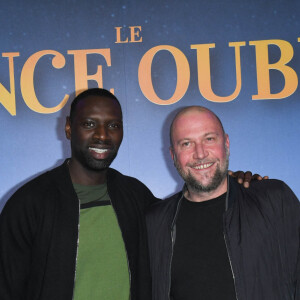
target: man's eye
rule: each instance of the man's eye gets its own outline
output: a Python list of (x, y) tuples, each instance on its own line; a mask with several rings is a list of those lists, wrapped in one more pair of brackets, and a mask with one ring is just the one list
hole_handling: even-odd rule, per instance
[(209, 142), (211, 142), (215, 140), (215, 137), (208, 137), (205, 139)]
[(83, 122), (83, 127), (87, 128), (91, 128), (94, 127), (94, 122), (90, 121), (87, 121)]
[(119, 123), (111, 123), (110, 125), (109, 123), (109, 128), (116, 129), (120, 128), (123, 126)]
[(183, 147), (187, 147), (190, 146), (190, 142), (184, 142), (180, 145)]

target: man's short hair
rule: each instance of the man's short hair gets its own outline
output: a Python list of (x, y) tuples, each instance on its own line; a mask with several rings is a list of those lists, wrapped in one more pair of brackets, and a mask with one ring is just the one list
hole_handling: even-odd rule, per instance
[(71, 122), (75, 113), (77, 104), (83, 99), (84, 99), (90, 96), (96, 96), (105, 97), (113, 99), (117, 102), (120, 107), (121, 111), (122, 111), (121, 106), (118, 99), (116, 98), (117, 97), (107, 90), (102, 88), (92, 88), (84, 91), (77, 95), (72, 102), (71, 105), (69, 118)]
[(189, 106), (185, 107), (178, 112), (173, 119), (171, 124), (170, 127), (169, 135), (170, 141), (170, 147), (173, 148), (172, 133), (173, 129), (173, 125), (176, 119), (181, 115), (189, 111), (194, 110), (201, 112), (209, 112), (213, 114), (216, 118), (220, 125), (224, 135), (225, 135), (225, 133), (223, 125), (219, 118), (214, 112), (207, 108), (202, 106)]

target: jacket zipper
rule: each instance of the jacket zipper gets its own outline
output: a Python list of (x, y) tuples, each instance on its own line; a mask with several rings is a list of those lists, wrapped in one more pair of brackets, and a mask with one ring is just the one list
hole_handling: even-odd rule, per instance
[[(237, 300), (238, 300), (238, 298), (236, 286), (236, 278), (233, 270), (231, 258), (229, 252), (228, 244), (226, 239), (225, 228), (225, 215), (223, 218), (223, 232), (224, 240), (228, 257), (232, 274), (233, 278), (235, 291), (236, 299)], [(225, 214), (229, 207), (228, 203), (229, 197), (229, 175), (227, 178), (227, 191), (225, 203)]]
[(238, 300), (237, 292), (236, 287), (236, 280), (233, 270), (232, 263), (229, 252), (228, 247), (227, 241), (226, 238), (225, 232), (223, 232), (225, 244), (226, 248), (229, 261), (230, 265), (233, 278), (235, 290), (236, 300)]
[(124, 236), (122, 231), (118, 217), (114, 206), (111, 199), (110, 200), (111, 204), (117, 220), (122, 236), (123, 241), (124, 243), (124, 247), (126, 255), (127, 264), (128, 268), (129, 278), (130, 289), (129, 300), (131, 299), (131, 285), (132, 281), (131, 276), (131, 272), (129, 263), (128, 254), (126, 247)]
[[(168, 299), (170, 300), (171, 284), (171, 268), (173, 256), (173, 250), (175, 242), (176, 234), (176, 224), (173, 229), (171, 231), (171, 239), (172, 245), (170, 258), (169, 271), (169, 278), (168, 295)], [(174, 234), (175, 232), (175, 236)]]
[(78, 197), (78, 209), (79, 207), (78, 212), (78, 233), (77, 242), (76, 253), (75, 268), (73, 284), (73, 289), (72, 300), (74, 299), (74, 295), (76, 280), (76, 271), (78, 255), (79, 238), (80, 224), (80, 200)]
[(183, 192), (182, 195), (178, 202), (175, 214), (171, 224), (171, 251), (169, 267), (169, 278), (168, 295), (168, 299), (171, 300), (170, 296), (171, 288), (171, 269), (173, 256), (174, 248), (176, 237), (176, 224), (175, 224), (179, 210), (183, 196)]

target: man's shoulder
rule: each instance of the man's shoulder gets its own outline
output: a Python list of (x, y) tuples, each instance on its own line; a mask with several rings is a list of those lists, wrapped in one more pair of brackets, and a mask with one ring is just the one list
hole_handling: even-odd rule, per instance
[(268, 193), (272, 194), (277, 192), (284, 193), (288, 190), (291, 190), (285, 182), (281, 180), (277, 179), (273, 179), (257, 180), (251, 181), (250, 185), (248, 188), (242, 187), (244, 186), (240, 184), (233, 178), (229, 177), (230, 182), (229, 186), (231, 190), (235, 190), (235, 191), (239, 190), (243, 193), (251, 193), (264, 194)]
[(170, 227), (172, 223), (175, 215), (178, 204), (181, 198), (182, 192), (179, 192), (168, 198), (164, 200), (158, 202), (150, 206), (146, 214), (146, 222), (149, 234), (151, 232), (156, 232), (156, 230), (162, 230), (162, 228), (168, 228)]
[[(19, 188), (8, 200), (4, 208), (4, 210), (17, 208), (18, 206), (21, 210), (22, 207), (36, 203), (41, 203), (52, 195), (54, 194), (56, 189), (59, 184), (60, 180), (65, 177), (63, 174), (63, 170), (64, 166), (62, 165), (51, 170), (44, 172), (36, 177), (32, 179)], [(64, 185), (63, 181), (61, 184)]]
[(161, 201), (155, 203), (148, 209), (147, 214), (150, 218), (154, 217), (158, 217), (167, 214), (173, 215), (175, 212), (177, 205), (182, 196), (182, 192), (179, 192)]
[(43, 192), (48, 188), (52, 188), (55, 184), (55, 182), (60, 182), (61, 178), (65, 178), (63, 170), (64, 169), (64, 165), (60, 165), (60, 166), (44, 172), (39, 175), (26, 183), (18, 189), (16, 193), (36, 193)]
[(255, 181), (251, 182), (249, 189), (249, 192), (254, 193), (266, 195), (266, 194), (271, 195), (280, 196), (292, 193), (292, 191), (290, 188), (284, 181), (276, 179), (267, 179), (265, 180)]
[(272, 210), (276, 208), (280, 209), (284, 207), (289, 207), (293, 206), (297, 208), (300, 204), (298, 199), (290, 188), (284, 181), (276, 179), (268, 179), (266, 180), (256, 181), (252, 181), (249, 188), (245, 188), (237, 183), (233, 182), (235, 192), (239, 189), (238, 196), (239, 201), (245, 201), (249, 202), (249, 205), (258, 205), (262, 208), (268, 208)]

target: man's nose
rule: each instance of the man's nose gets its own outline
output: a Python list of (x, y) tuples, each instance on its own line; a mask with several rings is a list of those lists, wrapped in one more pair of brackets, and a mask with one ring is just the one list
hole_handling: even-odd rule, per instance
[(194, 153), (194, 159), (203, 159), (208, 156), (208, 152), (205, 146), (201, 143), (197, 143), (195, 146)]
[(109, 139), (108, 129), (104, 126), (100, 125), (99, 127), (98, 125), (95, 129), (93, 137), (96, 139), (102, 140), (106, 140)]

